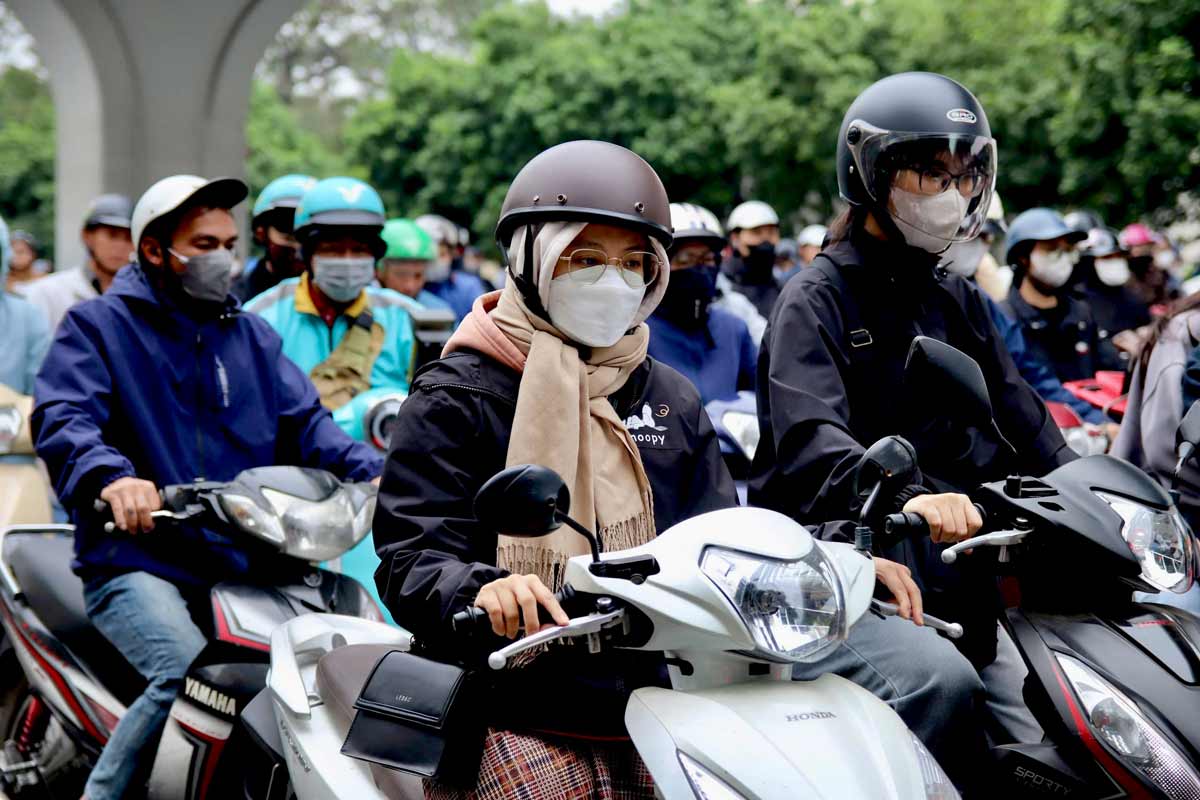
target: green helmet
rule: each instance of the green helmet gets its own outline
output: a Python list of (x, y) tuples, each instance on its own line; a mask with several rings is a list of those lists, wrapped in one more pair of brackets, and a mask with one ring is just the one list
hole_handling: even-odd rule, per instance
[(386, 222), (381, 235), (387, 246), (383, 259), (432, 261), (437, 257), (433, 239), (411, 219), (396, 218)]
[(285, 210), (289, 213), (279, 215), (281, 223), (286, 219), (287, 229), (290, 230), (291, 217), (302, 196), (317, 183), (317, 179), (308, 175), (296, 174), (289, 174), (271, 181), (257, 197), (252, 212), (252, 226), (262, 225), (259, 218), (268, 213), (278, 210)]

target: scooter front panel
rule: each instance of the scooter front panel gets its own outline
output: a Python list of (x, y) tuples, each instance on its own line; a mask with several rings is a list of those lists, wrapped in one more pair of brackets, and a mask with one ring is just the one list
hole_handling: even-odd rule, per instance
[(679, 753), (684, 753), (747, 798), (834, 798), (857, 797), (886, 798), (925, 798), (925, 788), (910, 732), (887, 705), (856, 685), (830, 674), (810, 682), (753, 681), (690, 693), (647, 687), (632, 694), (625, 721), (636, 746), (666, 798), (693, 796), (679, 762)]

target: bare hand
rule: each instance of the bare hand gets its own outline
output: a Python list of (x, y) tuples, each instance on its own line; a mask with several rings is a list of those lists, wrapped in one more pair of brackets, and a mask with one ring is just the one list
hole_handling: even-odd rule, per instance
[(111, 509), (114, 522), (120, 530), (135, 534), (153, 530), (154, 524), (151, 512), (161, 509), (161, 499), (157, 489), (152, 482), (132, 477), (123, 477), (109, 484), (100, 492), (100, 499), (108, 503)]
[(522, 621), (526, 636), (536, 633), (541, 629), (538, 611), (539, 604), (549, 611), (556, 625), (567, 625), (569, 618), (553, 594), (536, 575), (512, 575), (484, 585), (475, 600), (474, 605), (487, 611), (493, 630), (497, 635), (515, 639)]
[(377, 476), (369, 482), (376, 487), (380, 486), (381, 476)]
[(894, 601), (899, 609), (899, 614), (902, 618), (913, 620), (916, 625), (923, 625), (923, 603), (919, 588), (911, 577), (911, 572), (907, 566), (888, 560), (877, 557), (873, 559), (877, 580), (884, 584), (892, 593)]
[(932, 541), (936, 543), (956, 543), (974, 536), (982, 526), (982, 519), (978, 511), (966, 495), (953, 493), (921, 495), (909, 500), (902, 510), (915, 513), (924, 518), (929, 527)]

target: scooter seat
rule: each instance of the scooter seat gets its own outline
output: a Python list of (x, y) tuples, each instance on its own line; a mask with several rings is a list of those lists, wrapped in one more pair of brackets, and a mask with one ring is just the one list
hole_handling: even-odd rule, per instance
[(70, 646), (71, 642), (95, 633), (87, 614), (83, 593), (83, 583), (70, 568), (74, 557), (73, 542), (69, 536), (34, 533), (11, 533), (5, 537), (3, 557), (10, 567), (27, 601), (43, 624), (62, 641)]
[[(397, 648), (393, 645), (362, 644), (345, 646), (333, 650), (321, 657), (316, 669), (316, 689), (336, 720), (341, 731), (348, 731), (356, 711), (354, 705), (362, 689), (378, 662), (389, 652)], [(370, 764), (370, 771), (377, 788), (390, 800), (421, 800), (425, 797), (424, 782), (421, 778), (376, 764)]]
[(383, 656), (396, 648), (392, 645), (363, 644), (349, 645), (334, 649), (320, 658), (316, 672), (316, 689), (329, 709), (334, 713), (341, 729), (348, 729), (356, 712), (354, 705), (369, 676)]
[(73, 538), (68, 535), (36, 532), (10, 532), (4, 539), (3, 559), (11, 569), (26, 601), (43, 625), (80, 661), (82, 666), (102, 681), (119, 700), (128, 704), (144, 690), (145, 682), (118, 651), (90, 622), (83, 595), (83, 583), (70, 567), (74, 556)]

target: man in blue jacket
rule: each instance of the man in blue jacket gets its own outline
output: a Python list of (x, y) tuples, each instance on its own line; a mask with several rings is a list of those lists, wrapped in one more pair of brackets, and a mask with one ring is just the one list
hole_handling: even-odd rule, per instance
[[(159, 487), (201, 479), (228, 480), (244, 469), (271, 464), (296, 464), (327, 469), (343, 479), (361, 481), (377, 477), (383, 464), (377, 454), (343, 434), (322, 406), (311, 382), (282, 352), (281, 340), (261, 317), (242, 313), (229, 292), (237, 226), (230, 212), (248, 193), (242, 181), (179, 175), (160, 180), (144, 194), (133, 211), (132, 232), (138, 261), (120, 270), (108, 292), (67, 312), (34, 387), (37, 404), (32, 421), (38, 449), (76, 526), (74, 568), (84, 581), (86, 606), (93, 623), (149, 682), (144, 694), (131, 705), (102, 752), (85, 788), (90, 800), (124, 797), (133, 787), (139, 765), (147, 764), (187, 668), (206, 643), (188, 607), (205, 608), (211, 585), (251, 574), (255, 564), (235, 543), (209, 530), (181, 527), (155, 532), (151, 512), (160, 507)], [(97, 496), (108, 503), (120, 532), (106, 535), (99, 515), (88, 512)]]

